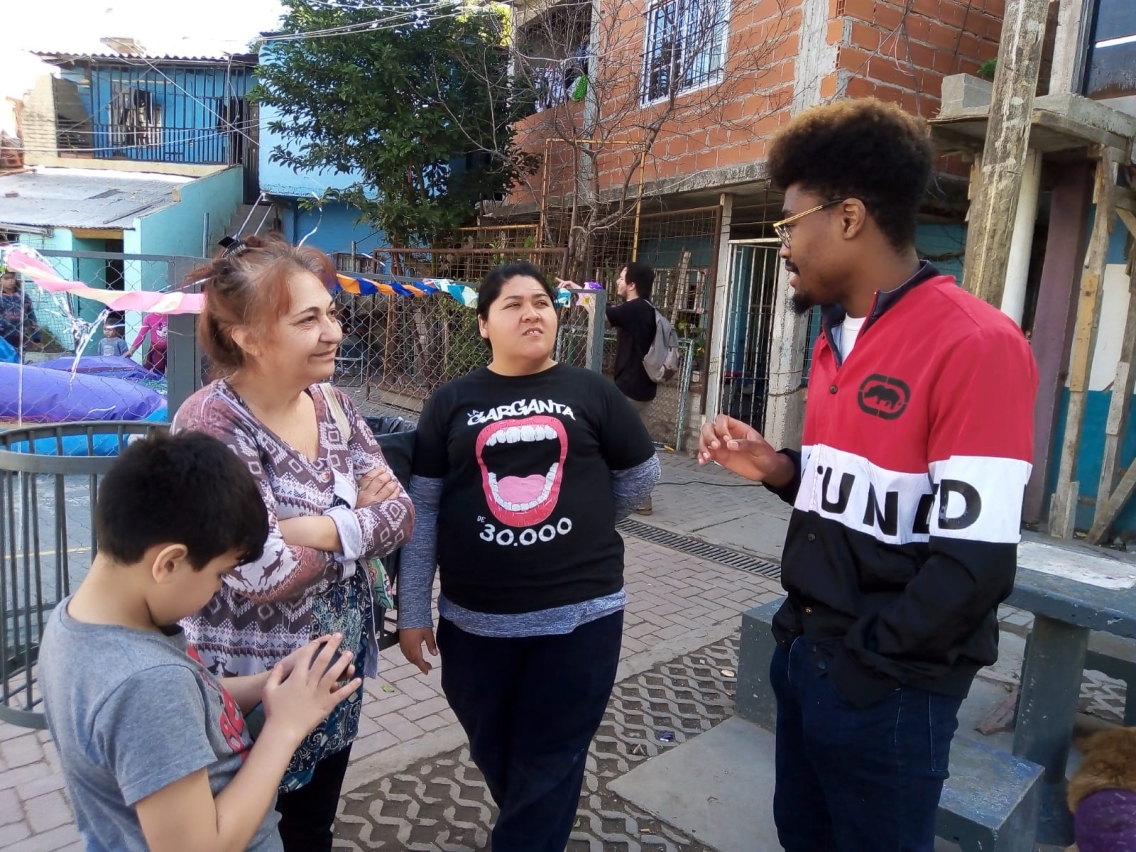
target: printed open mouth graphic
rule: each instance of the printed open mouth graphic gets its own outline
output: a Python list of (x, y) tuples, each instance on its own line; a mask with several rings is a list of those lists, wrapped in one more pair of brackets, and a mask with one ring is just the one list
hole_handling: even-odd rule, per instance
[(563, 425), (557, 418), (542, 415), (518, 419), (510, 419), (488, 424), (480, 431), (476, 443), (476, 455), (482, 472), (483, 488), (490, 511), (498, 521), (512, 527), (528, 527), (545, 521), (555, 509), (563, 476), (563, 466), (567, 451), (567, 435)]

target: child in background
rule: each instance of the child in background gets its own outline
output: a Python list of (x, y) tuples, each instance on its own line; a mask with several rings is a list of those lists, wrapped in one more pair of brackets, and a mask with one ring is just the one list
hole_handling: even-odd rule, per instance
[(126, 356), (129, 348), (124, 339), (125, 321), (124, 314), (117, 312), (110, 312), (105, 318), (103, 328), (104, 337), (98, 343), (98, 352), (100, 356)]
[(143, 367), (165, 375), (168, 340), (168, 317), (161, 314), (147, 314), (143, 320), (142, 326), (133, 344), (126, 353), (126, 357), (132, 358), (143, 342), (149, 337), (149, 344), (143, 359)]
[(31, 300), (22, 290), (15, 272), (8, 270), (0, 274), (0, 336), (18, 351), (22, 348), (26, 351), (41, 349), (41, 335)]
[[(279, 783), (299, 742), (361, 685), (357, 677), (338, 688), (335, 681), (352, 676), (349, 652), (334, 660), (341, 636), (322, 637), (293, 653), (267, 673), (217, 680), (208, 672), (176, 623), (205, 606), (237, 563), (258, 558), (268, 535), (267, 511), (251, 473), (225, 445), (208, 435), (190, 432), (174, 437), (154, 436), (129, 445), (102, 480), (96, 504), (97, 556), (80, 588), (56, 607), (44, 632), (39, 661), (46, 717), (57, 746), (79, 829), (88, 852), (182, 852), (213, 849), (277, 852), (282, 849), (274, 804)], [(266, 720), (253, 746), (243, 712), (262, 702)]]

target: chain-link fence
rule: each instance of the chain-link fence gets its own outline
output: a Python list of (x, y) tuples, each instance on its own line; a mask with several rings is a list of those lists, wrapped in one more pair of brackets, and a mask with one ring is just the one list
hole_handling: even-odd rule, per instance
[[(636, 220), (632, 210), (612, 227), (596, 230), (591, 236), (582, 261), (581, 278), (605, 283), (613, 297), (615, 282), (622, 267), (632, 259), (653, 267), (656, 275), (651, 301), (680, 331), (680, 336), (698, 338), (696, 331), (704, 329), (714, 283), (721, 225), (721, 208), (717, 205), (692, 209), (664, 211), (644, 214)], [(570, 218), (560, 211), (549, 215), (547, 239), (553, 244), (566, 245)]]
[[(342, 292), (338, 296), (345, 335), (337, 361), (336, 384), (351, 394), (365, 413), (416, 416), (431, 393), (445, 383), (489, 362), (490, 351), (478, 332), (476, 312), (443, 293), (419, 298), (382, 295), (358, 295)], [(596, 333), (603, 325), (594, 312), (574, 303), (559, 310), (555, 357), (559, 362), (601, 370), (608, 377), (612, 376), (617, 335), (610, 329), (603, 335), (602, 350), (594, 345)], [(695, 341), (680, 339), (681, 371), (672, 381), (659, 387), (658, 396), (647, 412), (647, 421), (654, 441), (681, 449), (690, 412), (690, 385), (694, 359)], [(414, 278), (401, 278), (374, 271), (379, 264), (372, 259), (338, 255), (337, 264), (381, 282), (414, 282)]]
[(498, 225), (486, 224), (459, 229), (459, 241), (463, 248), (492, 248), (500, 251), (513, 250), (523, 250), (542, 246), (542, 237), (539, 223), (529, 223), (525, 224), (508, 224)]
[[(412, 279), (432, 278), (466, 282), (480, 282), (493, 268), (515, 261), (527, 261), (548, 273), (558, 274), (566, 249), (510, 246), (483, 246), (474, 248), (428, 249), (379, 248), (367, 255), (336, 253), (335, 260), (339, 270), (371, 275), (407, 276)], [(485, 237), (487, 233), (484, 229), (476, 229)]]
[[(7, 361), (35, 369), (0, 368), (0, 427), (33, 423), (160, 418), (167, 405), (167, 343), (172, 333), (164, 321), (147, 326), (140, 312), (117, 312), (96, 299), (81, 298), (71, 293), (52, 293), (16, 275), (16, 292), (3, 295), (5, 312), (14, 311), (17, 319), (5, 322), (5, 339), (14, 349)], [(178, 286), (195, 259), (99, 252), (40, 250), (40, 254), (61, 278), (79, 282), (99, 291), (165, 291)]]
[[(340, 291), (338, 297), (344, 334), (337, 362), (335, 383), (354, 396), (365, 413), (416, 415), (428, 397), (442, 385), (488, 363), (491, 352), (478, 330), (476, 311), (443, 292), (418, 298), (393, 295), (358, 295)], [(338, 269), (362, 275), (379, 282), (412, 283), (429, 277), (474, 282), (478, 278), (456, 279), (446, 274), (456, 268), (471, 270), (481, 267), (486, 274), (494, 265), (516, 259), (516, 255), (492, 258), (480, 252), (459, 253), (460, 263), (448, 252), (379, 250), (372, 256), (336, 254)], [(560, 308), (561, 337), (557, 337), (559, 354), (564, 333), (570, 341), (564, 360), (584, 366), (592, 364), (587, 352), (592, 317), (582, 307)], [(392, 276), (382, 270), (392, 267), (418, 273), (413, 276)], [(521, 259), (539, 258), (550, 252), (528, 249), (520, 254)]]
[[(688, 434), (688, 423), (698, 404), (698, 397), (692, 393), (693, 356), (695, 341), (680, 337), (679, 344), (680, 363), (677, 375), (667, 382), (657, 386), (657, 394), (643, 415), (653, 441), (677, 451), (685, 450)], [(559, 331), (556, 357), (558, 361), (581, 365), (581, 357), (586, 348), (586, 330), (577, 325), (563, 323)], [(608, 378), (613, 376), (617, 336), (615, 331), (609, 329), (604, 335), (603, 372)]]

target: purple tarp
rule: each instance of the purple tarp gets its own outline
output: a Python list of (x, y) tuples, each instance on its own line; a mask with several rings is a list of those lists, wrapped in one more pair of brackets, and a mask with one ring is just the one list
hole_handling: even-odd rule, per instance
[(79, 358), (77, 365), (74, 356), (67, 356), (36, 364), (36, 366), (47, 369), (116, 378), (126, 380), (162, 380), (162, 376), (141, 366), (130, 359), (120, 356), (86, 356)]
[[(165, 406), (165, 398), (147, 387), (118, 378), (80, 373), (73, 376), (59, 369), (0, 363), (0, 420), (15, 420), (21, 417), (26, 422), (48, 423), (101, 420), (142, 420)], [(21, 368), (23, 370), (22, 415), (19, 409)], [(81, 359), (83, 360), (120, 360), (122, 359)]]

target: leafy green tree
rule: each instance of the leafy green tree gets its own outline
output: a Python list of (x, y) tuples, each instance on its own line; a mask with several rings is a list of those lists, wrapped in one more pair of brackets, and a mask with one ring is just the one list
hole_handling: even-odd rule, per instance
[(293, 144), (273, 149), (273, 160), (298, 170), (358, 171), (362, 179), (344, 190), (329, 190), (324, 196), (355, 205), (397, 245), (435, 245), (471, 219), (479, 202), (501, 197), (533, 163), (513, 142), (512, 124), (528, 107), (514, 94), (508, 67), (508, 8), (500, 4), (427, 3), (422, 0), (383, 0), (381, 5), (313, 0), (285, 0), (286, 13), (281, 29), (266, 40), (253, 98), (280, 111), (281, 116), (269, 125)]

